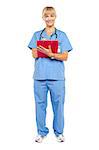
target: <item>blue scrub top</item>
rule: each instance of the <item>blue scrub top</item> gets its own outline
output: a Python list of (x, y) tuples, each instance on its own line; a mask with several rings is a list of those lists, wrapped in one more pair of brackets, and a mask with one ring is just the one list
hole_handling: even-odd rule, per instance
[[(64, 80), (65, 78), (65, 73), (64, 62), (59, 60), (47, 58), (35, 58), (35, 66), (34, 64), (35, 69), (34, 71), (33, 78), (36, 80)], [(60, 53), (64, 53), (62, 52), (68, 51), (68, 52), (72, 50), (72, 47), (67, 36), (64, 32), (57, 29), (56, 30), (56, 34), (55, 33), (55, 32), (52, 33), (53, 35), (48, 36), (45, 30), (43, 32), (41, 38), (42, 41), (43, 39), (50, 40), (56, 40), (56, 36), (57, 33), (57, 39), (59, 43), (58, 52)], [(33, 49), (31, 48), (35, 48), (37, 47), (36, 42), (36, 41), (40, 39), (40, 35), (42, 31), (41, 29), (40, 31), (38, 31), (34, 33), (30, 42), (28, 46), (28, 48)]]

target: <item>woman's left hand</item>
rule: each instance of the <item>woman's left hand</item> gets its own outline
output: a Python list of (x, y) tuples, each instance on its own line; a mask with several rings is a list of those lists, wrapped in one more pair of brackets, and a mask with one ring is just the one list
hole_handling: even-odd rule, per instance
[(48, 49), (40, 45), (40, 46), (37, 47), (37, 50), (44, 53), (45, 54), (50, 57), (53, 55), (50, 44), (48, 48)]

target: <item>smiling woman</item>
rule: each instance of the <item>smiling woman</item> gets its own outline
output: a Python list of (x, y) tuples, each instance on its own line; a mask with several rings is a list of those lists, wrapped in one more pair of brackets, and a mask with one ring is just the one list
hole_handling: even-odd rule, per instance
[[(42, 12), (42, 17), (45, 22), (48, 27), (49, 25), (49, 27), (54, 25), (56, 17), (56, 12), (54, 8), (52, 7), (45, 7)], [(50, 35), (52, 31), (49, 31), (49, 33), (46, 29), (48, 35)]]
[[(46, 26), (43, 30), (37, 31), (33, 34), (33, 36), (28, 46), (32, 51), (33, 58), (35, 58), (35, 69), (33, 77), (34, 79), (34, 94), (36, 105), (36, 115), (37, 127), (38, 135), (35, 141), (38, 142), (42, 142), (45, 136), (49, 133), (49, 129), (46, 126), (46, 116), (47, 100), (47, 96), (49, 90), (51, 92), (50, 93), (52, 105), (54, 115), (53, 126), (54, 134), (56, 135), (57, 139), (60, 143), (64, 141), (63, 131), (64, 127), (64, 111), (65, 91), (65, 83), (64, 66), (64, 62), (62, 61), (66, 61), (68, 57), (68, 52), (72, 50), (72, 47), (69, 41), (67, 36), (64, 32), (59, 30), (54, 26), (56, 17), (56, 13), (55, 8), (51, 7), (45, 7), (42, 12), (42, 18), (44, 21)], [(58, 53), (53, 53), (52, 49), (50, 46), (46, 48), (42, 46), (37, 46), (37, 44), (39, 40), (44, 40), (53, 41), (57, 40), (59, 44), (59, 49)], [(37, 52), (38, 50), (44, 52), (49, 57), (38, 57), (38, 53)]]

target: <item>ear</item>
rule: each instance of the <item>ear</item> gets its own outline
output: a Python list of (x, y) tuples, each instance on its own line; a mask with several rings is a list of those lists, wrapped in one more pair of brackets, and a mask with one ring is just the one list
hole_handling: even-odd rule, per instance
[(42, 18), (44, 20), (45, 20), (43, 15)]

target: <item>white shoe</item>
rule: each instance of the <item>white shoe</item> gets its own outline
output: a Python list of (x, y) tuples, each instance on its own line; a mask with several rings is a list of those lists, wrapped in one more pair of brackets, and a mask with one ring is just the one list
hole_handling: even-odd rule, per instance
[(35, 142), (42, 143), (43, 140), (45, 136), (38, 135), (35, 139)]
[(64, 136), (61, 134), (58, 136), (56, 136), (58, 142), (64, 142), (65, 140)]

